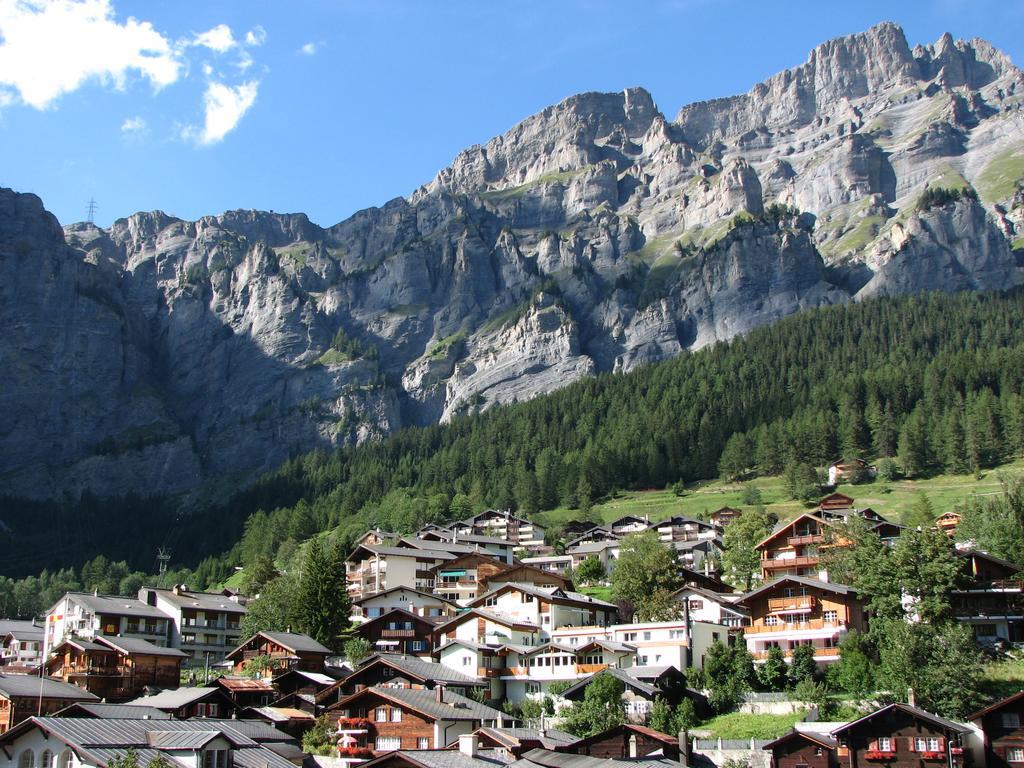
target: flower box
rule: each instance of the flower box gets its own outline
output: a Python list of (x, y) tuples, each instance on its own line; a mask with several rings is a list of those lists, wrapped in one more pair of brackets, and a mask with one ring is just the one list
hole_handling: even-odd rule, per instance
[(945, 760), (945, 753), (937, 751), (927, 751), (920, 754), (923, 760)]
[(895, 759), (896, 755), (895, 751), (870, 750), (865, 753), (865, 759), (870, 760), (890, 760)]

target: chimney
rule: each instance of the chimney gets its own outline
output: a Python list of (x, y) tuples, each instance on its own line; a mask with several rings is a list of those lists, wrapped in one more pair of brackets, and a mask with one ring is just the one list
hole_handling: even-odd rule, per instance
[(471, 733), (472, 734), (463, 734), (458, 737), (459, 750), (461, 754), (465, 755), (472, 758), (477, 756), (477, 739), (476, 735)]
[(691, 747), (688, 730), (681, 730), (678, 737), (679, 743), (679, 763), (681, 768), (689, 768), (690, 762), (690, 747)]
[(914, 690), (912, 687), (909, 687), (907, 691), (907, 703), (911, 706), (916, 706), (916, 698)]
[(443, 703), (443, 696), (444, 686), (439, 683), (435, 683), (435, 701), (439, 703)]
[(635, 733), (633, 733), (629, 736), (628, 743), (628, 757), (632, 759), (638, 757), (637, 738)]

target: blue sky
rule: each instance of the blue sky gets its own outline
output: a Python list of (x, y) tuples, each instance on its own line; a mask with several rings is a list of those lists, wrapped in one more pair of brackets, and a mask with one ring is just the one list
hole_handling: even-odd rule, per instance
[(135, 211), (157, 209), (189, 219), (238, 207), (304, 212), (317, 224), (331, 225), (359, 210), (407, 194), (430, 179), (462, 149), (503, 132), (528, 115), (577, 92), (644, 86), (670, 118), (686, 102), (743, 92), (780, 69), (799, 64), (817, 43), (891, 19), (903, 26), (910, 44), (934, 42), (942, 33), (987, 39), (1020, 64), (1024, 61), (1024, 3), (1019, 0), (937, 0), (933, 2), (742, 2), (738, 0), (591, 1), (333, 0), (0, 0), (0, 185), (38, 194), (63, 223), (82, 219), (91, 196), (100, 203), (96, 219), (102, 226)]

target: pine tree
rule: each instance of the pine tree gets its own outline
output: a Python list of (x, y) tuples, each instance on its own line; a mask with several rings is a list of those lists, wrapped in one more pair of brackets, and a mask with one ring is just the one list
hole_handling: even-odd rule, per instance
[(325, 550), (319, 538), (313, 538), (308, 543), (297, 595), (297, 611), (303, 631), (322, 644), (333, 649), (338, 645), (340, 633), (348, 624), (351, 607), (347, 592), (344, 588), (344, 569), (336, 548), (329, 545)]

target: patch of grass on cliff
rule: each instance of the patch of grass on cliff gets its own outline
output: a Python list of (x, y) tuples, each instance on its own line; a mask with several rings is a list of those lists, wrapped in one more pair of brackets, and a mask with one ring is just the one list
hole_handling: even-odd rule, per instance
[(874, 215), (861, 218), (851, 230), (843, 235), (835, 244), (831, 250), (834, 254), (839, 254), (858, 251), (877, 237), (886, 220), (883, 216)]
[(519, 198), (533, 188), (546, 184), (558, 182), (566, 182), (585, 171), (590, 165), (581, 168), (558, 172), (551, 172), (540, 176), (533, 180), (518, 186), (495, 190), (488, 190), (480, 193), (480, 197), (485, 200), (499, 201)]
[(330, 348), (321, 355), (314, 363), (319, 365), (328, 366), (339, 365), (351, 361), (352, 357), (345, 352), (336, 349)]
[(993, 203), (1009, 198), (1015, 191), (1018, 183), (1024, 179), (1024, 151), (1018, 150), (1006, 150), (991, 160), (985, 167), (978, 178), (978, 190), (986, 202)]
[(286, 246), (273, 248), (278, 257), (284, 257), (290, 260), (300, 269), (306, 265), (308, 257), (313, 253), (313, 246), (309, 243), (302, 241)]
[(442, 359), (446, 357), (464, 341), (467, 335), (463, 329), (440, 340), (433, 345), (428, 352), (426, 356), (436, 360)]
[(502, 329), (512, 325), (525, 315), (531, 305), (532, 300), (520, 302), (486, 321), (482, 327), (483, 332), (489, 332)]

